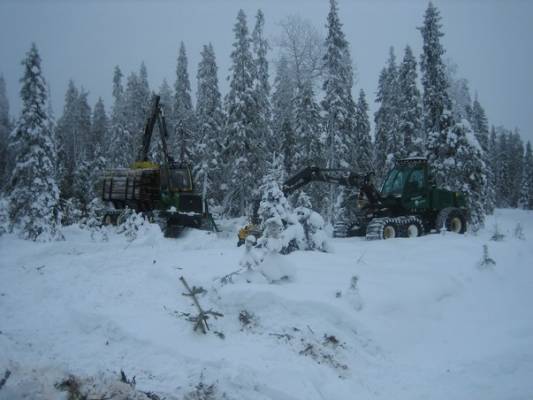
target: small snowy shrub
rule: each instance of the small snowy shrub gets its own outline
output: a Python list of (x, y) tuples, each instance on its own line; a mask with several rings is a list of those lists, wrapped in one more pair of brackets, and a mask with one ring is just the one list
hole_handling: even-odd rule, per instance
[(117, 232), (120, 234), (124, 234), (127, 240), (131, 242), (136, 239), (142, 232), (146, 231), (146, 221), (142, 215), (137, 213), (133, 210), (126, 208), (119, 218), (120, 223)]
[(80, 224), (83, 229), (86, 229), (90, 232), (92, 241), (108, 241), (108, 236), (106, 230), (102, 225), (101, 217), (103, 213), (104, 206), (99, 199), (94, 199), (88, 204), (87, 211), (87, 216), (83, 218), (81, 224)]
[(505, 237), (505, 235), (504, 234), (500, 232), (498, 224), (495, 224), (493, 233), (490, 239), (492, 241), (498, 241), (496, 242), (502, 241)]
[(254, 235), (250, 235), (245, 239), (245, 244), (244, 253), (239, 263), (242, 268), (247, 270), (251, 270), (260, 264), (261, 260), (260, 256), (256, 252), (254, 248), (256, 243), (256, 239)]
[(60, 207), (62, 216), (61, 221), (62, 225), (68, 226), (80, 222), (82, 218), (81, 204), (78, 199), (74, 198), (69, 198), (60, 202)]
[(325, 221), (318, 213), (308, 208), (302, 206), (295, 209), (296, 218), (302, 227), (304, 235), (304, 244), (303, 248), (306, 250), (316, 250), (326, 252), (328, 251), (328, 246), (327, 235), (324, 229), (325, 227)]
[(356, 310), (359, 311), (363, 308), (363, 302), (358, 289), (359, 277), (355, 275), (350, 279), (350, 285), (347, 291), (346, 297), (351, 306)]
[(483, 254), (482, 258), (478, 263), (478, 268), (482, 270), (492, 268), (496, 263), (493, 259), (489, 257), (488, 252), (488, 247), (487, 245), (483, 245)]
[(522, 226), (520, 223), (517, 223), (514, 230), (514, 237), (517, 239), (521, 240), (525, 240), (525, 237)]

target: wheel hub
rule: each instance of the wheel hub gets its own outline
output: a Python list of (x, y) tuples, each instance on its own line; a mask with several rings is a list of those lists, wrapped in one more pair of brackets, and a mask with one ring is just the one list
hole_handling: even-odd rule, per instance
[(383, 237), (384, 239), (395, 238), (396, 234), (394, 227), (390, 225), (389, 225), (385, 227), (383, 231)]

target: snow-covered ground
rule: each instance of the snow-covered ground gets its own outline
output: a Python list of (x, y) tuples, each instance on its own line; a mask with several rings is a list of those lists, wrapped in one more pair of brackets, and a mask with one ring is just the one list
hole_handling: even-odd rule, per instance
[[(178, 240), (164, 239), (155, 227), (133, 242), (111, 232), (109, 242), (92, 242), (89, 233), (74, 227), (65, 229), (66, 241), (42, 244), (22, 241), (11, 235), (0, 236), (0, 382), (6, 369), (12, 372), (0, 391), (1, 399), (33, 398), (62, 398), (54, 385), (70, 374), (97, 379), (115, 379), (122, 368), (129, 378), (136, 376), (137, 389), (157, 393), (162, 398), (184, 398), (201, 382), (214, 388), (217, 398), (238, 399), (314, 400), (323, 399), (533, 399), (533, 213), (515, 210), (499, 210), (487, 220), (486, 229), (476, 235), (434, 234), (419, 238), (368, 242), (359, 238), (331, 239), (332, 253), (296, 252), (276, 259), (290, 272), (290, 280), (272, 284), (260, 279), (234, 279), (233, 283), (221, 284), (219, 278), (237, 269), (244, 250), (236, 247), (235, 223), (219, 234), (191, 230)], [(209, 334), (193, 332), (193, 324), (182, 314), (196, 311), (178, 277), (184, 276), (190, 285), (201, 286), (208, 292), (198, 297), (202, 307), (223, 313), (223, 318), (209, 320)], [(496, 265), (480, 268), (484, 243)], [(490, 241), (496, 222), (505, 237), (500, 242)], [(522, 224), (524, 239), (514, 237), (516, 223)]]

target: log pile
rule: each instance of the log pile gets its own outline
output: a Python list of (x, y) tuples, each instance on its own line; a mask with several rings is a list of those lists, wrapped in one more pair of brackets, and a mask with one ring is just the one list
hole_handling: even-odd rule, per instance
[(147, 202), (156, 201), (160, 199), (160, 170), (151, 168), (137, 169), (131, 169), (122, 168), (106, 170), (100, 183), (100, 191), (103, 201), (120, 201), (133, 200)]

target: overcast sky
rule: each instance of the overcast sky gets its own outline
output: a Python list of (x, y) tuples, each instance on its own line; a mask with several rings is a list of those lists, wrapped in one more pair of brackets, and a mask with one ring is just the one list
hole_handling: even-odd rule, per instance
[[(194, 92), (196, 85), (196, 70), (202, 45), (212, 41), (217, 57), (221, 90), (225, 94), (233, 35), (232, 28), (240, 7), (247, 13), (250, 28), (257, 9), (262, 8), (266, 18), (266, 33), (271, 39), (277, 35), (279, 20), (290, 14), (298, 14), (312, 22), (323, 31), (329, 6), (329, 0), (210, 0), (136, 1), (116, 0), (24, 1), (0, 0), (0, 73), (5, 77), (12, 112), (15, 116), (20, 111), (19, 80), (22, 73), (20, 62), (34, 40), (42, 55), (45, 78), (50, 84), (56, 117), (62, 113), (64, 95), (69, 78), (88, 90), (93, 105), (98, 96), (102, 96), (109, 110), (111, 103), (111, 83), (113, 67), (118, 64), (125, 74), (138, 69), (141, 62), (146, 61), (151, 87), (157, 88), (165, 76), (170, 83), (174, 84), (177, 53), (180, 40), (185, 42), (189, 60), (189, 72)], [(459, 76), (469, 79), (472, 95), (477, 92), (491, 124), (518, 127), (526, 140), (533, 140), (533, 1), (503, 0), (437, 0), (433, 2), (441, 10), (446, 53), (459, 67)], [(422, 24), (427, 0), (339, 0), (340, 15), (358, 73), (355, 94), (363, 87), (370, 99), (372, 110), (379, 72), (384, 65), (391, 45), (395, 47), (399, 59), (408, 43), (419, 57), (422, 37), (416, 28)]]

